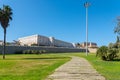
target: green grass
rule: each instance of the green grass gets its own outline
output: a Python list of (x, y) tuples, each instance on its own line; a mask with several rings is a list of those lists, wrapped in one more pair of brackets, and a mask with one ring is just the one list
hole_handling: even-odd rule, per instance
[[(107, 80), (120, 80), (120, 62), (118, 61), (103, 61), (97, 58), (95, 58), (93, 57), (95, 56), (91, 56), (90, 54), (90, 58), (87, 58), (95, 68), (95, 69), (107, 78)], [(93, 58), (94, 58), (95, 59), (94, 61)]]
[(90, 63), (91, 64), (92, 64), (94, 68), (108, 80), (120, 80), (120, 61), (103, 61), (97, 57), (96, 58), (95, 54), (90, 54), (87, 56), (84, 54), (71, 54), (73, 55), (83, 57), (89, 61)]
[(55, 54), (51, 54), (35, 55), (6, 55), (6, 59), (4, 60), (2, 59), (2, 55), (0, 55), (0, 80), (45, 80), (45, 79), (49, 74), (53, 73), (55, 69), (66, 62), (70, 60), (70, 56), (77, 56), (82, 57), (86, 59), (91, 63), (89, 64), (92, 64), (94, 68), (108, 80), (120, 80), (120, 61), (103, 61), (98, 58), (96, 58), (95, 54), (90, 54), (87, 56), (86, 57), (85, 53), (62, 53), (58, 54), (59, 53)]
[(43, 80), (50, 74), (58, 67), (67, 61), (71, 59), (68, 57), (67, 57), (60, 55), (59, 56), (54, 54), (47, 54), (45, 55), (6, 55), (6, 59), (4, 60), (2, 60), (2, 56), (0, 56), (0, 80)]

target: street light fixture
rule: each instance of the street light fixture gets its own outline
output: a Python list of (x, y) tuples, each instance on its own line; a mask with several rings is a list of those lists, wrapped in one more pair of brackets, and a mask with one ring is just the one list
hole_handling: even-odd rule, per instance
[(89, 2), (85, 2), (84, 5), (86, 9), (86, 57), (88, 54), (88, 8), (90, 5), (90, 3)]

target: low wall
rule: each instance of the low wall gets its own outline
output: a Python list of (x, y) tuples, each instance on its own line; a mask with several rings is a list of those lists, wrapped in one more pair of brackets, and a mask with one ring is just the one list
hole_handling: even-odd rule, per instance
[(92, 53), (96, 53), (98, 48), (88, 48), (89, 52)]
[[(38, 46), (40, 47), (35, 46), (37, 47), (33, 46), (6, 46), (6, 53), (8, 54), (12, 54), (18, 51), (29, 50), (46, 50), (48, 52), (85, 52), (85, 49), (71, 48), (64, 48), (52, 47)], [(0, 52), (1, 54), (3, 50), (3, 46), (0, 46)]]

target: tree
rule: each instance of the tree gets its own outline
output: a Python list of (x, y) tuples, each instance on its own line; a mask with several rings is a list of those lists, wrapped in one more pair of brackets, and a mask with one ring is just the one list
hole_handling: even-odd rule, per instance
[(81, 46), (81, 44), (80, 43), (76, 43), (76, 47), (80, 48)]
[(114, 30), (114, 34), (115, 32), (117, 34), (117, 38), (116, 43), (112, 46), (115, 48), (120, 48), (120, 16), (118, 16), (117, 19), (117, 24)]
[(120, 48), (120, 37), (118, 36), (117, 35), (117, 39), (115, 44), (113, 44), (117, 47), (114, 48)]
[(117, 43), (119, 43), (120, 41), (119, 36), (117, 36), (116, 44)]
[(114, 43), (109, 43), (108, 48), (110, 48), (110, 49), (114, 47)]
[(120, 16), (118, 17), (117, 18), (117, 24), (114, 30), (115, 31), (113, 32), (118, 34), (118, 38), (120, 38)]
[(6, 30), (9, 25), (10, 20), (12, 20), (12, 13), (13, 15), (12, 10), (8, 5), (3, 5), (3, 8), (0, 8), (0, 21), (1, 25), (4, 30), (4, 42), (3, 49), (4, 47), (3, 52), (3, 59), (5, 59), (5, 55), (6, 47)]

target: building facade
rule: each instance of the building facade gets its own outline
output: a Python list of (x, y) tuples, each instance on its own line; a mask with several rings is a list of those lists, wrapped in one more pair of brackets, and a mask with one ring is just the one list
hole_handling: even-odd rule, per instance
[[(97, 44), (92, 42), (88, 42), (87, 44), (88, 48), (97, 48)], [(84, 48), (86, 47), (86, 42), (84, 42), (79, 45)]]
[(24, 38), (19, 38), (18, 40), (20, 44), (20, 45), (25, 46), (33, 46), (31, 45), (35, 44), (39, 46), (50, 46), (59, 47), (63, 47), (74, 48), (73, 44), (71, 43), (60, 40), (56, 39), (53, 37), (49, 37), (38, 35), (31, 35), (33, 36), (22, 37)]
[(1, 39), (0, 41), (0, 45), (3, 45), (3, 41)]

